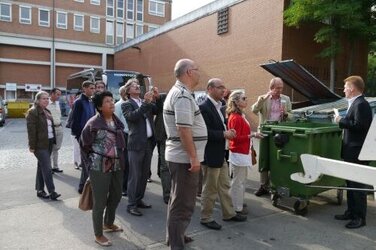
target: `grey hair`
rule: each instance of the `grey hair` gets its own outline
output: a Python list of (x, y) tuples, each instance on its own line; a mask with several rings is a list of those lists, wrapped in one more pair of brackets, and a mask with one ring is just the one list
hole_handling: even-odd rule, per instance
[(281, 82), (283, 85), (283, 80), (279, 77), (274, 77), (276, 78), (272, 78), (270, 82), (269, 89), (273, 89), (275, 85), (279, 82)]
[(136, 78), (133, 78), (129, 79), (125, 85), (124, 84), (126, 96), (129, 97), (129, 91), (132, 84), (132, 83), (136, 83), (139, 84), (139, 82)]
[(49, 96), (49, 94), (45, 91), (40, 91), (35, 95), (34, 102), (34, 106), (38, 105), (40, 100), (43, 95), (45, 95)]
[(178, 78), (185, 74), (192, 65), (193, 63), (193, 61), (189, 59), (180, 59), (176, 64), (174, 70), (175, 77)]

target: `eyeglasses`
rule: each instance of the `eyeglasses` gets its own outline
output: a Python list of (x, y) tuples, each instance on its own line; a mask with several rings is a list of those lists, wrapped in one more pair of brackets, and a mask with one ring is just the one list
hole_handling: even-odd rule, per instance
[(247, 97), (241, 97), (240, 99), (244, 101), (248, 100), (247, 99)]
[(200, 69), (196, 68), (192, 68), (189, 70), (194, 70), (198, 71)]
[(227, 89), (223, 86), (212, 86), (215, 88), (222, 90)]

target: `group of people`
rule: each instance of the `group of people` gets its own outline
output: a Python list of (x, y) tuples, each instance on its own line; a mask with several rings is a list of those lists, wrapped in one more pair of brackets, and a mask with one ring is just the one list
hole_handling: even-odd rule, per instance
[[(128, 196), (127, 212), (135, 216), (143, 216), (141, 209), (147, 209), (153, 207), (144, 201), (144, 197), (154, 147), (158, 146), (158, 173), (162, 180), (163, 200), (168, 206), (167, 211), (166, 240), (171, 249), (184, 249), (184, 245), (194, 240), (185, 234), (195, 207), (197, 191), (199, 187), (199, 173), (202, 172), (202, 190), (200, 222), (205, 227), (220, 231), (221, 225), (212, 218), (215, 201), (219, 197), (223, 220), (241, 222), (247, 219), (247, 205), (244, 201), (245, 185), (248, 167), (252, 166), (252, 138), (262, 139), (263, 135), (258, 132), (253, 132), (245, 114), (248, 104), (247, 96), (244, 91), (236, 90), (230, 94), (228, 100), (224, 100), (226, 88), (223, 81), (218, 78), (211, 78), (207, 84), (207, 99), (199, 106), (191, 93), (199, 83), (200, 71), (197, 64), (189, 59), (181, 59), (176, 64), (174, 70), (176, 82), (166, 95), (160, 94), (155, 86), (141, 98), (141, 89), (137, 79), (130, 79), (119, 90), (121, 99), (115, 104), (111, 93), (105, 90), (104, 82), (94, 83), (88, 80), (82, 83), (82, 93), (75, 102), (68, 122), (81, 153), (80, 165), (82, 172), (78, 191), (81, 193), (88, 176), (92, 182), (93, 204), (92, 218), (96, 242), (104, 247), (113, 244), (102, 232), (118, 232), (124, 230), (119, 226), (114, 224), (116, 209), (123, 194)], [(36, 184), (37, 196), (55, 200), (61, 195), (55, 192), (52, 176), (52, 172), (61, 172), (57, 164), (57, 154), (52, 157), (52, 167), (50, 154), (61, 147), (60, 133), (61, 121), (54, 103), (62, 92), (56, 88), (51, 93), (50, 100), (48, 93), (41, 91), (36, 96), (34, 106), (28, 111), (27, 122), (29, 141), (29, 149), (38, 159)], [(342, 156), (345, 161), (368, 164), (357, 159), (372, 118), (372, 113), (368, 103), (363, 98), (364, 83), (360, 77), (354, 76), (345, 79), (345, 94), (349, 102), (349, 108), (345, 117), (335, 117), (335, 121), (344, 129), (344, 138), (342, 148)], [(257, 101), (251, 108), (252, 112), (260, 116), (260, 125), (266, 121), (282, 121), (288, 119), (291, 106), (290, 97), (282, 95), (283, 81), (279, 78), (272, 78), (268, 93), (259, 97)], [(363, 192), (348, 191), (348, 210), (342, 215), (334, 216), (338, 220), (351, 220), (345, 227), (356, 228), (365, 225), (366, 199)], [(258, 196), (269, 194), (269, 176), (268, 169), (260, 169), (260, 187), (254, 194)], [(363, 184), (348, 182), (349, 187), (360, 188)], [(103, 89), (96, 90), (96, 85), (103, 85)], [(44, 190), (44, 183), (47, 187), (48, 195)]]

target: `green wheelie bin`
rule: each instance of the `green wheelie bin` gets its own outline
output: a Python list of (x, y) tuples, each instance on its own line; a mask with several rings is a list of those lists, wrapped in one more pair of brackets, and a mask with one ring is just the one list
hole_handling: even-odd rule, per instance
[[(313, 188), (291, 180), (290, 175), (297, 172), (304, 172), (300, 158), (300, 154), (307, 153), (312, 154), (333, 159), (340, 159), (341, 143), (342, 130), (335, 124), (316, 123), (307, 121), (297, 121), (293, 122), (268, 123), (261, 126), (261, 131), (265, 136), (260, 142), (259, 170), (270, 170), (271, 192), (271, 197), (273, 205), (277, 206), (290, 203), (296, 214), (305, 215), (310, 198), (329, 189), (321, 188)], [(319, 186), (334, 186), (336, 187), (345, 186), (345, 180), (327, 176), (323, 176), (320, 180), (311, 184)], [(337, 203), (342, 204), (343, 194), (342, 190), (337, 190)], [(291, 200), (287, 203), (282, 201)]]

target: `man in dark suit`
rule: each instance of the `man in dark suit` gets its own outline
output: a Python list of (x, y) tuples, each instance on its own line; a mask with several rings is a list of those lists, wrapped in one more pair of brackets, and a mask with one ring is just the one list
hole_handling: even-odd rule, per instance
[(137, 208), (151, 208), (151, 206), (143, 202), (143, 199), (150, 170), (150, 166), (154, 147), (155, 147), (155, 132), (153, 120), (153, 116), (157, 113), (157, 106), (152, 102), (155, 98), (159, 98), (159, 94), (157, 88), (153, 88), (153, 90), (146, 93), (143, 100), (140, 98), (141, 90), (137, 79), (130, 79), (125, 86), (128, 100), (123, 103), (121, 107), (124, 116), (127, 122), (129, 130), (127, 146), (128, 152), (129, 167), (128, 192), (128, 203), (127, 210), (131, 215), (140, 216), (143, 214)]
[[(363, 95), (364, 87), (364, 82), (362, 78), (358, 76), (350, 76), (344, 80), (344, 92), (349, 104), (346, 116), (345, 117), (335, 116), (334, 120), (338, 123), (340, 128), (344, 129), (341, 156), (344, 161), (354, 163), (366, 165), (370, 162), (357, 160), (372, 121), (372, 111), (369, 104), (365, 99)], [(335, 219), (340, 220), (350, 220), (350, 222), (346, 224), (346, 228), (352, 229), (361, 227), (366, 225), (367, 195), (366, 191), (361, 191), (347, 190), (347, 203), (348, 207), (344, 214), (339, 215), (335, 215)], [(367, 188), (367, 185), (351, 181), (347, 181), (347, 187), (358, 189), (362, 189)]]
[(205, 148), (204, 161), (202, 163), (203, 183), (203, 187), (201, 203), (201, 224), (211, 229), (217, 230), (221, 229), (221, 225), (216, 222), (212, 216), (216, 198), (218, 195), (221, 204), (223, 220), (228, 221), (244, 221), (248, 218), (245, 215), (237, 214), (234, 209), (229, 191), (230, 186), (228, 166), (225, 157), (225, 147), (226, 139), (233, 139), (236, 135), (235, 130), (227, 130), (221, 101), (225, 91), (225, 87), (222, 80), (217, 78), (213, 78), (208, 81), (207, 88), (208, 95), (206, 100), (199, 106), (207, 128), (208, 134), (208, 141)]

